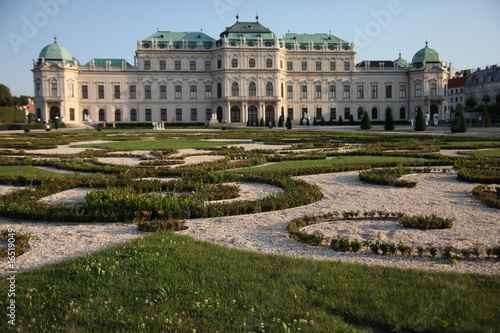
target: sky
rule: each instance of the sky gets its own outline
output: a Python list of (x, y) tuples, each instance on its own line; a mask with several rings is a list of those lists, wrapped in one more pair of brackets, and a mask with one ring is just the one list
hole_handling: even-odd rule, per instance
[(415, 53), (425, 46), (425, 42), (440, 53), (445, 63), (453, 62), (454, 67), (458, 69), (478, 68), (500, 63), (500, 0), (267, 0), (49, 0), (0, 0), (0, 82), (8, 86), (13, 95), (33, 95), (33, 62), (43, 47), (53, 42), (56, 35), (58, 43), (66, 47), (80, 63), (85, 64), (92, 58), (123, 58), (133, 63), (138, 40), (147, 38), (158, 30), (169, 31), (201, 31), (216, 39), (225, 28), (235, 24), (237, 14), (240, 21), (255, 21), (258, 14), (260, 23), (268, 28), (281, 38), (288, 32), (299, 33), (330, 33), (344, 40), (355, 43), (356, 63), (365, 60), (396, 60), (400, 52), (403, 58), (410, 61)]

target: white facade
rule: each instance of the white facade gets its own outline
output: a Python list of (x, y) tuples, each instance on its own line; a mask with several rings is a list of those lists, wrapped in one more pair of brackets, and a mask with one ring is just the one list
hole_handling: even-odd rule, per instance
[(89, 120), (93, 123), (130, 122), (205, 122), (209, 120), (231, 123), (243, 123), (249, 120), (291, 118), (296, 124), (304, 117), (328, 120), (348, 119), (351, 114), (357, 120), (365, 109), (374, 121), (384, 121), (386, 108), (391, 107), (395, 121), (410, 119), (417, 106), (421, 106), (425, 112), (438, 113), (441, 119), (449, 119), (447, 91), (448, 69), (441, 61), (428, 60), (428, 46), (416, 53), (412, 65), (400, 58), (394, 61), (364, 61), (356, 64), (354, 46), (330, 34), (288, 34), (280, 40), (270, 31), (257, 22), (238, 22), (221, 34), (220, 39), (216, 40), (200, 32), (178, 33), (159, 31), (146, 39), (138, 42), (135, 66), (122, 59), (94, 59), (81, 66), (65, 48), (55, 42), (43, 49), (33, 69), (35, 88), (35, 115), (44, 120), (58, 118), (68, 123), (81, 123)]

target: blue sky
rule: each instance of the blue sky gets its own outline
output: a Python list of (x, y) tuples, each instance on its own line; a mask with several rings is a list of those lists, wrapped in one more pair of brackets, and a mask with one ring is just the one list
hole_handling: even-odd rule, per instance
[(475, 68), (500, 63), (500, 1), (496, 0), (276, 0), (122, 0), (118, 1), (102, 0), (0, 0), (0, 82), (10, 87), (13, 95), (33, 95), (32, 72), (33, 62), (43, 47), (53, 42), (54, 35), (82, 64), (93, 58), (125, 58), (132, 64), (137, 44), (136, 40), (148, 37), (158, 29), (172, 31), (202, 31), (216, 39), (226, 27), (235, 24), (237, 12), (241, 21), (254, 21), (258, 12), (260, 22), (281, 37), (288, 31), (298, 33), (331, 33), (347, 41), (356, 43), (357, 60), (395, 60), (401, 51), (403, 58), (410, 61), (415, 53), (425, 45), (425, 41), (440, 53), (445, 62), (453, 62), (457, 69)]

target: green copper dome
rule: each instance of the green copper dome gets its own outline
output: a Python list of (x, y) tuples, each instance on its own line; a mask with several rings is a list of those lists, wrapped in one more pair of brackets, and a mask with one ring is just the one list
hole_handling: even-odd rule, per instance
[(405, 68), (410, 67), (410, 63), (406, 60), (401, 57), (401, 53), (399, 53), (399, 58), (394, 61), (394, 62), (398, 67)]
[(411, 62), (415, 65), (422, 65), (425, 63), (437, 63), (441, 64), (443, 62), (440, 54), (435, 50), (429, 47), (428, 48), (428, 44), (426, 41), (426, 46), (415, 54)]
[(39, 55), (39, 59), (44, 58), (46, 62), (57, 62), (64, 61), (73, 62), (74, 59), (69, 51), (63, 46), (57, 43), (56, 39), (54, 37), (54, 43), (48, 45), (44, 47), (41, 51)]

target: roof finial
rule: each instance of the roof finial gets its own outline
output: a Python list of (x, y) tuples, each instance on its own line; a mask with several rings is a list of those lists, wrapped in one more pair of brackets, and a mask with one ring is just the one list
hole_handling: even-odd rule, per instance
[(236, 17), (238, 23), (239, 21), (239, 15), (237, 13)]
[(57, 38), (58, 37), (54, 36), (54, 43), (57, 44)]

